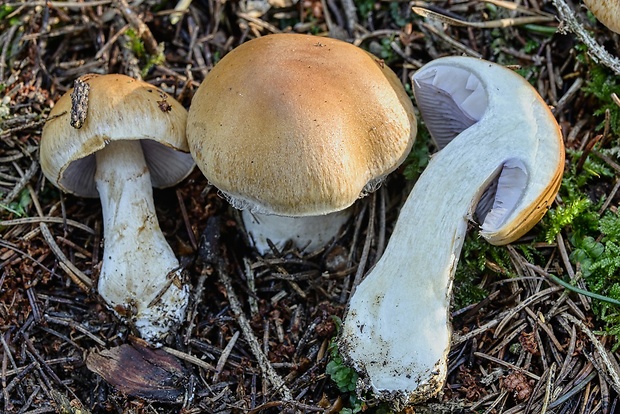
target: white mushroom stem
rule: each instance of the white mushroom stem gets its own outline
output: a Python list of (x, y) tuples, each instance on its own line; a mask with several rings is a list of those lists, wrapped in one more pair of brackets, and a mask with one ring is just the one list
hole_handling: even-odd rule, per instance
[(344, 225), (351, 215), (351, 207), (344, 210), (319, 216), (289, 217), (257, 213), (246, 210), (242, 210), (242, 218), (247, 233), (256, 250), (261, 254), (271, 252), (271, 248), (267, 240), (268, 239), (278, 248), (283, 248), (290, 239), (297, 248), (307, 252), (313, 252), (323, 247), (336, 238)]
[(182, 321), (189, 297), (188, 286), (182, 283), (179, 263), (160, 229), (154, 206), (150, 174), (146, 165), (140, 142), (136, 141), (115, 141), (96, 153), (97, 168), (95, 178), (101, 201), (104, 226), (104, 255), (98, 286), (99, 293), (111, 308), (123, 318), (127, 318), (144, 339), (157, 344), (169, 330)]
[(443, 384), (446, 374), (451, 331), (449, 320), (449, 307), (453, 276), (473, 208), (482, 191), (495, 176), (502, 163), (501, 158), (494, 156), (485, 161), (478, 158), (477, 152), (465, 155), (445, 150), (435, 155), (413, 189), (400, 213), (398, 221), (385, 252), (380, 260), (357, 288), (351, 300), (342, 333), (340, 348), (343, 355), (367, 381), (364, 388), (371, 389), (379, 398), (390, 400), (399, 406), (425, 399), (435, 394)]

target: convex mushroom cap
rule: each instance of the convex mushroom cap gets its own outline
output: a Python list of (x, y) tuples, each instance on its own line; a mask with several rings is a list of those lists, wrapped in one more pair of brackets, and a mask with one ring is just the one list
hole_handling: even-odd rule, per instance
[[(348, 208), (363, 194), (374, 189), (378, 183), (404, 160), (412, 145), (416, 132), (416, 122), (411, 101), (399, 79), (381, 60), (353, 45), (334, 39), (296, 34), (276, 34), (255, 39), (241, 45), (225, 56), (206, 77), (193, 98), (188, 117), (188, 143), (197, 164), (209, 181), (228, 197), (233, 206), (247, 210), (244, 215), (246, 227), (254, 216), (265, 221), (264, 215), (307, 217), (328, 215)], [(255, 234), (263, 231), (253, 227), (255, 243), (267, 248), (264, 238), (272, 237), (275, 233)], [(296, 237), (290, 231), (293, 221), (287, 221), (288, 235), (283, 240)], [(340, 225), (330, 225), (334, 237)]]
[(95, 153), (113, 141), (140, 140), (154, 187), (163, 188), (172, 186), (183, 180), (194, 169), (185, 134), (187, 111), (175, 99), (154, 86), (121, 74), (83, 76), (80, 81), (86, 83), (89, 90), (86, 100), (87, 116), (79, 128), (71, 127), (72, 97), (73, 89), (64, 94), (55, 104), (44, 127), (40, 150), (40, 160), (42, 169), (47, 178), (63, 191), (84, 197), (99, 197), (94, 178), (96, 168)]
[(98, 286), (99, 294), (115, 312), (137, 329), (142, 336), (153, 343), (158, 343), (168, 332), (182, 321), (188, 298), (188, 287), (181, 282), (179, 263), (160, 230), (153, 202), (152, 185), (160, 187), (172, 186), (187, 176), (194, 166), (185, 138), (186, 110), (166, 93), (147, 83), (122, 75), (89, 75), (76, 80), (76, 87), (60, 98), (50, 113), (41, 137), (40, 160), (43, 172), (50, 181), (63, 190), (81, 196), (101, 198), (104, 226), (104, 252)]
[(339, 341), (339, 347), (344, 359), (360, 373), (359, 390), (373, 390), (378, 398), (392, 402), (397, 407), (427, 399), (439, 392), (445, 381), (451, 332), (449, 310), (452, 282), (469, 220), (480, 219), (480, 234), (492, 244), (505, 244), (515, 240), (532, 228), (549, 208), (558, 190), (563, 172), (564, 152), (562, 136), (558, 125), (546, 104), (524, 78), (500, 65), (468, 57), (449, 57), (435, 60), (421, 68), (412, 77), (415, 97), (425, 123), (441, 150), (435, 154), (418, 180), (402, 209), (384, 254), (355, 291), (350, 302)]
[(617, 33), (620, 33), (620, 2), (617, 0), (584, 0), (584, 2), (593, 15), (604, 25), (611, 30)]

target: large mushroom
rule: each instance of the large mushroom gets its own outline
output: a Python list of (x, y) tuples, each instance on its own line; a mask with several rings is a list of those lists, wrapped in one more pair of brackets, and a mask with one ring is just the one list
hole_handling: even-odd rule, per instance
[[(357, 288), (350, 301), (338, 346), (346, 362), (360, 373), (359, 391), (370, 390), (379, 398), (390, 401), (398, 407), (424, 400), (436, 394), (445, 382), (451, 333), (449, 310), (452, 282), (468, 224), (476, 215), (481, 222), (480, 234), (492, 244), (506, 244), (518, 239), (538, 222), (550, 206), (560, 185), (563, 168), (564, 152), (561, 132), (547, 105), (525, 79), (506, 68), (483, 60), (464, 57), (448, 57), (432, 61), (414, 74), (412, 80), (417, 104), (432, 136), (443, 149), (435, 154), (415, 185), (401, 211), (393, 233), (383, 256)], [(484, 196), (487, 202), (477, 203)]]
[(168, 187), (176, 184), (188, 175), (195, 165), (189, 153), (185, 137), (186, 111), (178, 102), (156, 87), (123, 75), (102, 75), (90, 75), (77, 80), (75, 89), (62, 96), (51, 111), (42, 133), (40, 151), (40, 162), (45, 176), (55, 185), (64, 191), (83, 197), (99, 197), (101, 201), (104, 227), (104, 251), (98, 285), (99, 294), (116, 313), (135, 327), (143, 338), (158, 344), (170, 330), (182, 321), (189, 296), (189, 288), (182, 280), (179, 263), (160, 229), (153, 201), (152, 187)]
[(224, 194), (234, 207), (242, 209), (243, 223), (259, 253), (270, 252), (269, 238), (279, 249), (291, 238), (300, 249), (312, 251), (323, 246), (336, 236), (350, 215), (350, 207), (360, 196), (375, 189), (384, 177), (400, 165), (411, 148), (416, 132), (416, 122), (412, 104), (401, 82), (382, 60), (348, 43), (328, 38), (296, 34), (277, 34), (251, 40), (234, 49), (218, 62), (199, 87), (189, 108), (187, 132), (190, 150), (203, 174)]

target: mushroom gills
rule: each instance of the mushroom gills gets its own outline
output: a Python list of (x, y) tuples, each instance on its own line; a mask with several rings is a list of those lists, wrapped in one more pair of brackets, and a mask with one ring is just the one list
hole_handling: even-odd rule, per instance
[(425, 123), (432, 137), (438, 148), (442, 149), (464, 130), (479, 121), (486, 110), (488, 105), (488, 101), (485, 91), (477, 77), (464, 69), (451, 67), (439, 67), (429, 71), (413, 82), (417, 98), (417, 103)]
[[(153, 187), (162, 188), (169, 187), (180, 181), (179, 177), (184, 177), (191, 173), (194, 162), (191, 154), (179, 151), (164, 145), (154, 140), (144, 139), (138, 141), (141, 144), (145, 159), (148, 166)], [(68, 191), (72, 188), (81, 188), (86, 197), (99, 197), (94, 178), (96, 170), (95, 153), (73, 161), (67, 166), (65, 171), (61, 171), (61, 177), (59, 181), (63, 188)]]
[(528, 171), (522, 161), (513, 158), (505, 161), (502, 166), (498, 176), (492, 180), (491, 184), (486, 188), (477, 204), (475, 208), (475, 213), (478, 221), (482, 223), (480, 227), (483, 232), (491, 232), (496, 231), (504, 224), (505, 220), (516, 207), (525, 191), (528, 180)]
[[(487, 95), (480, 81), (475, 75), (464, 69), (456, 67), (440, 66), (415, 79), (413, 83), (418, 98), (417, 103), (429, 132), (440, 151), (463, 131), (478, 122), (484, 114), (488, 106)], [(500, 227), (503, 221), (516, 206), (527, 184), (527, 171), (523, 163), (516, 159), (506, 160), (498, 173), (485, 189), (475, 207), (475, 218), (481, 225), (482, 231), (492, 231)]]

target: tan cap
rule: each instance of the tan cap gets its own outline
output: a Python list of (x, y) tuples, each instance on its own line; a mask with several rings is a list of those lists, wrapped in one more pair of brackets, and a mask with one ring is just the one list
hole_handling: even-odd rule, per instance
[(617, 0), (584, 0), (584, 2), (588, 8), (597, 19), (608, 28), (616, 33), (620, 33), (620, 2)]
[(50, 113), (42, 133), (40, 151), (40, 160), (43, 172), (50, 181), (65, 191), (87, 197), (97, 197), (98, 193), (93, 179), (96, 168), (94, 153), (111, 141), (140, 139), (154, 187), (165, 187), (174, 185), (190, 173), (194, 165), (190, 155), (185, 137), (185, 128), (187, 112), (180, 103), (153, 85), (119, 74), (105, 75), (89, 75), (79, 78), (88, 85), (87, 114), (80, 128), (71, 126), (72, 89), (60, 98)]
[(296, 34), (277, 34), (259, 38), (243, 44), (225, 56), (208, 75), (195, 94), (188, 115), (188, 143), (197, 164), (209, 181), (233, 199), (233, 204), (263, 213), (291, 216), (319, 215), (341, 210), (351, 205), (363, 191), (399, 166), (409, 152), (416, 134), (416, 121), (411, 101), (399, 79), (382, 60), (348, 43), (328, 38)]

